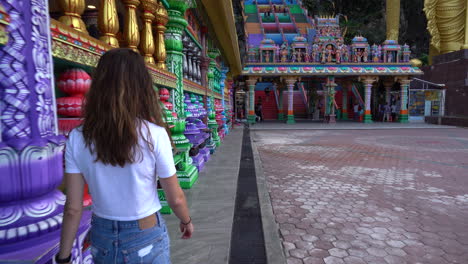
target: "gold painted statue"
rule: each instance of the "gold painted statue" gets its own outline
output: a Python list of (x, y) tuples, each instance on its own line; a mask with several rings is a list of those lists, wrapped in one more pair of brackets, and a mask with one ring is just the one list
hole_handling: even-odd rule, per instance
[(468, 7), (467, 9), (468, 1), (466, 0), (425, 0), (424, 5), (424, 9), (428, 22), (428, 30), (432, 36), (430, 45), (432, 55), (442, 54), (455, 51), (462, 49), (468, 49)]

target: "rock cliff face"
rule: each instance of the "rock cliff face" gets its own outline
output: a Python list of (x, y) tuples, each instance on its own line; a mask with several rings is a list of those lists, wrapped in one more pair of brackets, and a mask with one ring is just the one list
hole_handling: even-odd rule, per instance
[[(342, 14), (348, 18), (348, 22), (343, 18), (340, 19), (343, 27), (347, 27), (347, 33), (345, 37), (348, 41), (357, 34), (361, 34), (369, 39), (369, 43), (382, 43), (385, 39), (386, 32), (385, 31), (386, 16), (385, 9), (385, 1), (381, 0), (330, 0), (326, 1), (320, 0), (302, 0), (304, 6), (309, 9), (309, 14)], [(427, 23), (425, 15), (423, 11), (424, 1), (420, 0), (406, 0), (401, 2), (399, 44), (407, 43), (411, 48), (414, 57), (421, 57), (428, 53), (430, 36), (426, 28)]]

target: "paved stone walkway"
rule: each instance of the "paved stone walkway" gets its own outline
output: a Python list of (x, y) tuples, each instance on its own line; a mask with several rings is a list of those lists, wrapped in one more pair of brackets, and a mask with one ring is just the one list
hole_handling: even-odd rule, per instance
[(288, 263), (324, 263), (329, 264), (350, 263), (399, 263), (433, 263), (437, 264), (452, 263), (468, 263), (468, 129), (450, 129), (345, 130), (273, 130), (252, 132), (259, 152), (276, 220), (279, 225), (282, 242)]

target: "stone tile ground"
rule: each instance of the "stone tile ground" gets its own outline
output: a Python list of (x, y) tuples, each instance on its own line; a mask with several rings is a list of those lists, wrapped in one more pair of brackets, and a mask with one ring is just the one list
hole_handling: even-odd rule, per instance
[(282, 242), (288, 263), (324, 263), (328, 264), (355, 263), (422, 263), (427, 264), (468, 263), (468, 129), (401, 129), (397, 130), (291, 130), (253, 131), (254, 139), (260, 154), (276, 220), (279, 225)]

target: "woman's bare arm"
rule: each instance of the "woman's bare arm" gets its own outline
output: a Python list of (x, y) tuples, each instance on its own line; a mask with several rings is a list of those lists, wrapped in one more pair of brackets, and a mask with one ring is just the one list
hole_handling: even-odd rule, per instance
[[(191, 221), (190, 215), (186, 201), (185, 195), (179, 184), (176, 174), (172, 176), (167, 178), (160, 178), (160, 182), (166, 196), (167, 202), (181, 222), (180, 229), (183, 234), (182, 238), (186, 239), (190, 238), (193, 232), (193, 225)], [(182, 224), (187, 223), (189, 224)]]
[(59, 258), (67, 258), (71, 253), (73, 242), (76, 236), (77, 231), (79, 226), (82, 214), (83, 206), (83, 191), (85, 182), (82, 173), (65, 173), (66, 202), (65, 205), (61, 234), (61, 238), (59, 254)]

